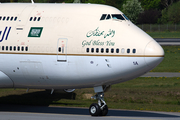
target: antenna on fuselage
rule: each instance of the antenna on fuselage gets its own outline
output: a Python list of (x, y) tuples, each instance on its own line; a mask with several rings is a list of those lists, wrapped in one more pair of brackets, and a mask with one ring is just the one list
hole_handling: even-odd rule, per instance
[(34, 4), (34, 2), (35, 1), (31, 0), (32, 4)]

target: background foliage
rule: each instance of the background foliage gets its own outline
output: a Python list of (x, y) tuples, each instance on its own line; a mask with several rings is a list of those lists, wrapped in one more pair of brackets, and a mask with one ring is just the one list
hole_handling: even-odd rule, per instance
[(168, 21), (170, 21), (174, 23), (180, 23), (180, 1), (175, 4), (172, 4), (168, 9), (168, 14), (167, 12), (168, 17)]
[(124, 4), (123, 5), (123, 10), (122, 10), (128, 17), (133, 23), (137, 23), (138, 17), (139, 14), (143, 12), (143, 7), (142, 9), (141, 4), (142, 3), (138, 2), (138, 0), (130, 0), (132, 1), (128, 1)]
[[(180, 0), (80, 0), (82, 4), (83, 3), (89, 3), (104, 4), (116, 7), (117, 8), (124, 12), (125, 12), (126, 16), (128, 16), (132, 22), (136, 23), (137, 24), (158, 24), (156, 23), (165, 24), (169, 23), (172, 24), (179, 24), (180, 22)], [(34, 0), (35, 3), (61, 3), (63, 2), (68, 3), (72, 3), (75, 1), (73, 0)], [(31, 2), (31, 0), (1, 0), (0, 2), (2, 3), (7, 2)], [(134, 3), (135, 4), (130, 4), (130, 3)], [(124, 9), (123, 7), (124, 4)]]

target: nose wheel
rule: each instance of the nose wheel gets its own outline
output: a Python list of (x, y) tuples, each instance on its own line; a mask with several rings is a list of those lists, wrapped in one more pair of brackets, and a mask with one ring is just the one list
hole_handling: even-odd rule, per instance
[(93, 98), (98, 100), (98, 103), (95, 103), (91, 104), (89, 108), (89, 112), (91, 116), (106, 116), (108, 112), (108, 108), (105, 101), (104, 100), (104, 93), (98, 93), (94, 96), (90, 98)]
[(95, 103), (91, 104), (91, 106), (89, 107), (89, 111), (92, 117), (93, 116), (99, 116), (101, 111), (99, 105), (96, 103)]

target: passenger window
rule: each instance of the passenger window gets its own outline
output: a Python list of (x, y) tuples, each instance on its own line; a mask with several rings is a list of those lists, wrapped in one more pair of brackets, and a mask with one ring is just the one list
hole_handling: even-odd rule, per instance
[(58, 51), (61, 52), (61, 47), (59, 47)]
[(28, 51), (28, 47), (26, 45), (26, 51)]
[(17, 50), (20, 51), (20, 47), (18, 46)]
[(2, 50), (4, 50), (4, 46), (2, 46)]
[(40, 21), (41, 17), (38, 17), (38, 21)]
[(24, 51), (24, 47), (22, 45), (21, 50), (22, 51)]
[(8, 50), (8, 46), (6, 46), (6, 50)]
[(123, 47), (121, 50), (121, 53), (124, 53), (125, 51), (125, 49)]
[(101, 18), (100, 19), (100, 20), (104, 20), (106, 18), (107, 14), (103, 14)]
[(96, 53), (99, 53), (99, 48), (96, 48)]
[(122, 16), (121, 14), (112, 14), (112, 18), (115, 20), (125, 20)]
[(110, 17), (109, 13), (106, 19), (106, 20), (111, 19), (111, 15)]
[(133, 49), (133, 53), (136, 53), (136, 49)]
[(14, 51), (16, 51), (16, 46), (14, 46)]
[(34, 17), (34, 21), (36, 21), (36, 19), (38, 18)]
[(29, 21), (32, 21), (33, 17), (32, 18), (31, 16)]
[(117, 47), (116, 52), (117, 53), (119, 53), (119, 49)]
[(104, 51), (103, 47), (102, 49), (101, 47), (101, 53), (105, 52)]
[(10, 51), (12, 51), (12, 46), (10, 46)]
[(111, 52), (112, 53), (114, 53), (114, 49), (112, 47)]
[(6, 18), (7, 17), (3, 17), (3, 22)]
[(11, 20), (12, 22), (13, 18), (12, 16), (10, 20)]
[(127, 49), (127, 53), (130, 53), (130, 49)]
[(107, 47), (106, 49), (106, 53), (109, 53), (109, 49)]
[(93, 53), (94, 52), (94, 48), (91, 48), (91, 52)]
[(17, 17), (15, 17), (14, 20), (15, 22), (17, 19)]
[(86, 52), (89, 53), (89, 48), (88, 49), (87, 47)]
[(8, 16), (6, 20), (8, 21), (10, 17)]

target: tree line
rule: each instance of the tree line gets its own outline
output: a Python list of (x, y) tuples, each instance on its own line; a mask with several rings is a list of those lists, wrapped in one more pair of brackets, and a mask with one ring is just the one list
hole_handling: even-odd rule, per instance
[[(179, 24), (180, 22), (180, 0), (80, 0), (81, 3), (87, 3), (104, 4), (116, 7), (117, 8), (126, 14), (126, 15), (133, 23), (138, 24), (167, 24), (165, 23)], [(68, 3), (72, 3), (75, 1), (73, 0), (34, 0), (35, 3), (64, 3), (62, 2)], [(1, 3), (6, 2), (31, 2), (31, 0), (2, 0), (0, 1)]]

